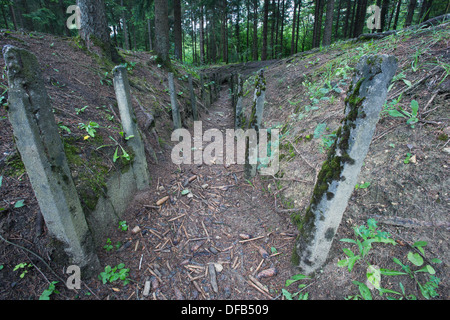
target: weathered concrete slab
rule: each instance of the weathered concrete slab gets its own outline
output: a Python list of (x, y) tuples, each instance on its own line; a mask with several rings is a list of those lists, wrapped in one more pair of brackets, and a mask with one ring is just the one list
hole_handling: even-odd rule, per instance
[(9, 120), (12, 125), (16, 144), (25, 167), (50, 234), (62, 243), (69, 258), (68, 263), (77, 265), (81, 268), (83, 275), (88, 276), (99, 270), (99, 261), (94, 249), (93, 241), (85, 217), (71, 174), (52, 110), (51, 103), (46, 90), (37, 58), (28, 51), (11, 46), (4, 46), (3, 51), (4, 58), (6, 63), (9, 86)]
[(118, 66), (113, 69), (114, 82), (114, 86), (122, 124), (124, 132), (126, 137), (132, 137), (127, 141), (127, 145), (130, 146), (133, 151), (134, 155), (132, 166), (135, 177), (138, 190), (144, 190), (149, 188), (150, 178), (143, 140), (139, 129), (137, 125), (137, 121), (131, 100), (130, 87), (126, 68), (123, 66)]
[(169, 72), (168, 76), (169, 88), (169, 92), (171, 100), (172, 114), (174, 129), (180, 129), (182, 128), (181, 117), (179, 107), (177, 101), (174, 80), (174, 74)]
[(293, 258), (293, 262), (306, 274), (314, 273), (325, 263), (335, 234), (356, 184), (361, 167), (366, 156), (379, 118), (380, 111), (386, 100), (387, 89), (397, 69), (397, 61), (395, 57), (383, 55), (364, 56), (357, 65), (356, 72), (346, 100), (345, 117), (343, 125), (337, 132), (337, 140), (329, 152), (327, 159), (324, 163), (317, 179), (310, 205), (307, 209), (304, 216), (299, 215), (293, 219), (299, 226), (300, 234), (297, 240)]

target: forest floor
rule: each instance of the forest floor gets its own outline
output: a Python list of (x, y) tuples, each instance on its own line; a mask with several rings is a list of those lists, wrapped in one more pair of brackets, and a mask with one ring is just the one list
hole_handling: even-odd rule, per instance
[[(171, 160), (171, 121), (167, 108), (169, 101), (165, 71), (152, 62), (150, 53), (121, 52), (131, 65), (130, 75), (136, 110), (140, 104), (154, 112), (159, 143), (147, 132), (147, 137), (156, 152), (158, 162), (148, 156), (152, 182), (149, 190), (138, 194), (121, 220), (126, 221), (129, 230), (123, 232), (114, 226), (104, 243), (112, 250), (99, 246), (97, 252), (102, 266), (124, 264), (129, 270), (130, 284), (124, 285), (119, 282), (104, 284), (96, 278), (84, 281), (81, 290), (73, 291), (58, 283), (59, 294), (53, 294), (51, 299), (68, 300), (76, 299), (125, 300), (147, 299), (168, 300), (178, 299), (233, 300), (304, 298), (338, 300), (361, 295), (354, 281), (365, 283), (368, 264), (391, 270), (403, 271), (391, 258), (395, 257), (407, 265), (409, 252), (421, 252), (413, 243), (426, 240), (425, 263), (432, 265), (440, 281), (435, 299), (449, 299), (449, 199), (448, 152), (450, 79), (441, 83), (445, 69), (436, 67), (436, 61), (450, 62), (448, 25), (433, 33), (416, 34), (363, 44), (336, 44), (326, 50), (299, 54), (286, 59), (259, 64), (218, 67), (216, 71), (228, 76), (231, 70), (251, 71), (244, 88), (246, 105), (250, 105), (252, 96), (252, 73), (263, 66), (267, 82), (265, 127), (281, 127), (283, 136), (281, 170), (275, 177), (257, 177), (249, 181), (244, 179), (242, 165), (225, 166), (214, 162), (200, 165), (174, 165)], [(407, 110), (412, 99), (417, 99), (421, 108), (421, 120), (413, 130), (404, 119), (382, 116), (359, 179), (372, 183), (354, 191), (334, 241), (327, 264), (314, 278), (300, 280), (286, 286), (286, 281), (300, 272), (292, 266), (291, 256), (298, 231), (286, 210), (296, 208), (300, 211), (307, 206), (318, 170), (326, 155), (325, 135), (315, 139), (317, 126), (325, 122), (327, 135), (332, 135), (343, 115), (345, 92), (351, 81), (350, 77), (357, 53), (373, 52), (395, 54), (399, 59), (398, 75), (388, 99), (390, 104), (399, 92), (406, 92), (400, 105)], [(108, 125), (117, 123), (109, 66), (102, 67), (71, 40), (40, 34), (20, 34), (2, 33), (0, 45), (13, 44), (27, 48), (38, 56), (58, 123), (70, 129), (70, 133), (61, 127), (62, 138), (72, 142), (79, 156), (84, 159), (98, 153), (93, 142), (85, 142), (78, 123), (94, 120), (100, 124), (99, 135), (119, 137)], [(39, 223), (39, 208), (24, 168), (16, 154), (6, 111), (0, 108), (0, 176), (4, 177), (0, 188), (0, 233), (15, 246), (0, 241), (0, 299), (37, 299), (52, 281), (59, 281), (48, 268), (22, 247), (37, 253), (64, 279), (63, 269), (53, 262), (50, 240), (46, 231), (36, 237), (36, 227)], [(338, 267), (338, 261), (346, 257), (342, 249), (350, 248), (356, 253), (357, 247), (338, 241), (343, 238), (354, 238), (354, 228), (365, 224), (369, 218), (377, 219), (379, 230), (390, 234), (397, 245), (378, 244), (349, 272), (346, 267)], [(200, 108), (203, 131), (214, 128), (222, 131), (234, 127), (228, 84), (223, 84), (217, 99), (208, 110)], [(413, 296), (423, 299), (418, 282), (423, 286), (430, 278), (428, 273), (418, 272), (412, 276), (382, 276), (381, 287), (399, 292), (404, 287), (404, 298)], [(185, 126), (193, 133), (183, 79), (181, 75), (177, 83), (181, 91), (179, 95)], [(415, 50), (421, 51), (420, 64), (414, 72), (410, 67)], [(146, 281), (151, 283), (150, 295), (142, 297)], [(102, 150), (101, 158), (111, 159), (112, 150)], [(338, 78), (323, 77), (342, 69)], [(373, 299), (386, 298), (372, 290)], [(74, 177), (76, 183), (84, 173), (80, 171)], [(434, 257), (443, 261), (439, 264), (431, 262)], [(20, 263), (30, 264), (14, 271)], [(408, 80), (414, 89), (408, 92)], [(5, 75), (1, 83), (6, 90)], [(140, 124), (144, 118), (137, 112)], [(410, 162), (404, 162), (408, 152)]]

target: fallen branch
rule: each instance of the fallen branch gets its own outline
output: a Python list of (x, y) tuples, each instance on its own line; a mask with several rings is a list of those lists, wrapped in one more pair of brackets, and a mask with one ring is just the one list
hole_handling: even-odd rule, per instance
[(444, 227), (448, 229), (450, 228), (450, 222), (444, 221), (422, 221), (417, 219), (411, 218), (394, 217), (388, 216), (372, 215), (377, 221), (381, 223), (386, 224), (411, 228), (421, 228), (440, 227)]

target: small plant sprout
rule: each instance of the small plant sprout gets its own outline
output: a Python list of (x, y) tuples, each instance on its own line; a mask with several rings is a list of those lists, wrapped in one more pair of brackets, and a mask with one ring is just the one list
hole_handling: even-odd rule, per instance
[[(284, 297), (288, 300), (293, 300), (296, 295), (298, 300), (307, 300), (309, 296), (308, 292), (303, 293), (302, 291), (306, 289), (308, 285), (302, 283), (298, 285), (298, 289), (295, 293), (291, 293), (286, 289), (282, 288), (282, 293)], [(302, 274), (297, 274), (286, 280), (285, 287), (287, 287), (299, 281), (304, 280), (308, 280), (312, 278)]]
[(39, 298), (39, 300), (50, 300), (50, 296), (54, 293), (57, 294), (61, 293), (56, 289), (55, 285), (59, 282), (58, 281), (54, 281), (50, 283), (48, 288), (45, 290), (43, 292)]
[(128, 279), (130, 269), (126, 268), (125, 269), (125, 264), (122, 263), (112, 268), (110, 265), (106, 266), (104, 272), (100, 272), (99, 278), (102, 282), (103, 284), (110, 283), (120, 280), (122, 281), (124, 286), (128, 284), (130, 281), (129, 277)]
[(34, 266), (31, 264), (23, 263), (19, 263), (21, 264), (17, 264), (14, 268), (13, 271), (22, 271), (20, 275), (20, 278), (23, 279), (28, 272), (28, 269)]
[(409, 112), (403, 109), (399, 106), (398, 105), (398, 109), (388, 109), (387, 112), (390, 116), (395, 117), (402, 117), (407, 119), (407, 123), (412, 127), (410, 128), (415, 128), (415, 124), (419, 121), (418, 116), (418, 112), (419, 106), (417, 101), (412, 99), (411, 103), (410, 108), (411, 106), (411, 112)]
[(128, 226), (126, 222), (127, 221), (119, 221), (119, 230), (123, 231), (127, 231), (128, 230)]
[(373, 219), (368, 219), (367, 226), (363, 225), (354, 228), (355, 239), (351, 239), (347, 238), (342, 239), (339, 241), (356, 244), (358, 248), (358, 252), (356, 254), (351, 250), (347, 248), (343, 248), (344, 253), (347, 255), (347, 258), (338, 261), (338, 266), (343, 267), (347, 267), (350, 272), (357, 261), (362, 259), (366, 257), (372, 247), (372, 243), (389, 243), (396, 246), (396, 242), (392, 239), (390, 237), (388, 233), (377, 230), (377, 222)]
[[(100, 127), (98, 123), (90, 121), (92, 122), (87, 123), (89, 124), (80, 123), (79, 126), (80, 129), (85, 129), (89, 135), (90, 137), (94, 138), (96, 133), (96, 129), (97, 129)], [(85, 140), (87, 140), (86, 138)]]

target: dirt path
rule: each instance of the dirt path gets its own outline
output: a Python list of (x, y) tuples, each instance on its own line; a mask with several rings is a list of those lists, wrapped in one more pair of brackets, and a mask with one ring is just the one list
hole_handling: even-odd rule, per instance
[[(118, 231), (111, 238), (112, 243), (119, 241), (125, 245), (114, 256), (103, 252), (101, 258), (105, 265), (123, 263), (131, 269), (130, 277), (135, 280), (140, 299), (146, 281), (151, 281), (152, 287), (148, 299), (264, 299), (279, 298), (286, 279), (291, 275), (290, 256), (294, 241), (294, 231), (287, 218), (279, 216), (273, 209), (273, 199), (261, 192), (262, 188), (259, 178), (249, 181), (243, 179), (243, 165), (226, 166), (213, 164), (175, 166), (170, 162), (170, 149), (164, 153), (165, 160), (158, 170), (161, 174), (154, 178), (152, 189), (148, 192), (139, 195), (125, 218), (131, 230), (138, 225), (141, 231), (134, 235), (129, 231), (125, 233)], [(214, 127), (222, 131), (234, 127), (227, 87), (224, 87), (209, 113), (203, 115), (203, 132)], [(108, 290), (109, 294), (121, 299), (133, 293), (135, 288), (125, 288), (119, 292)], [(156, 205), (157, 200), (170, 197), (159, 209)], [(244, 240), (243, 235), (248, 235), (250, 241)], [(183, 195), (183, 190), (190, 190), (189, 194)]]

